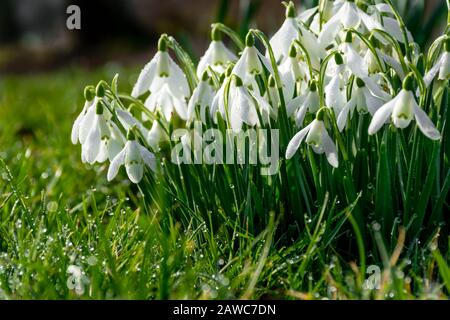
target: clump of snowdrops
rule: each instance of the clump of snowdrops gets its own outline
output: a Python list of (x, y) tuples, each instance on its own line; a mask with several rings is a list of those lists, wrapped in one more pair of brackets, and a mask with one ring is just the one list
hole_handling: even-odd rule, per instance
[[(250, 29), (244, 40), (224, 24), (212, 24), (211, 43), (196, 66), (173, 37), (164, 34), (159, 39), (157, 52), (141, 72), (131, 94), (118, 93), (116, 77), (110, 85), (104, 81), (85, 89), (86, 104), (73, 125), (72, 142), (82, 144), (81, 161), (90, 164), (109, 162), (107, 177), (109, 181), (125, 177), (119, 173), (121, 167), (143, 197), (143, 203), (147, 212), (180, 221), (187, 227), (199, 225), (202, 220), (211, 228), (228, 228), (258, 234), (275, 218), (281, 238), (293, 237), (310, 228), (311, 223), (326, 228), (325, 240), (338, 239), (340, 234), (353, 234), (346, 241), (357, 240), (361, 260), (366, 242), (376, 231), (390, 247), (396, 240), (399, 227), (403, 226), (409, 239), (432, 239), (443, 227), (448, 209), (447, 196), (450, 185), (448, 126), (449, 112), (450, 26), (425, 50), (417, 45), (391, 1), (324, 0), (316, 7), (299, 13), (292, 2), (285, 3), (286, 18), (280, 29), (269, 38), (260, 30)], [(214, 141), (201, 136), (201, 131), (213, 128), (226, 135), (256, 128), (279, 132), (277, 170), (273, 175), (261, 175), (261, 164), (244, 162), (240, 163), (181, 163), (174, 160), (173, 149), (180, 144), (182, 153), (194, 156), (196, 138), (202, 147)], [(253, 141), (243, 147), (248, 153)], [(322, 228), (317, 227), (313, 234), (321, 233)]]

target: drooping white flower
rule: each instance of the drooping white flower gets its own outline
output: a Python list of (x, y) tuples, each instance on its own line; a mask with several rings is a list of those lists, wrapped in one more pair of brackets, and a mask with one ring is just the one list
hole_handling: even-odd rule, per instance
[(220, 113), (223, 119), (227, 119), (225, 107), (225, 98), (229, 99), (229, 90), (228, 93), (228, 97), (225, 97), (225, 90), (227, 86), (233, 86), (234, 82), (230, 80), (232, 80), (231, 76), (233, 69), (231, 65), (226, 71), (226, 72), (221, 75), (220, 81), (221, 85), (219, 89), (215, 94), (212, 100), (211, 105), (210, 114), (214, 122), (217, 123), (217, 113)]
[(212, 41), (205, 53), (200, 60), (197, 69), (197, 75), (200, 79), (209, 66), (217, 73), (222, 74), (226, 69), (229, 63), (237, 60), (237, 56), (227, 48), (222, 41), (219, 31), (214, 27), (211, 34), (212, 38)]
[(279, 68), (280, 75), (283, 85), (283, 91), (286, 104), (292, 99), (297, 86), (297, 94), (304, 90), (302, 86), (310, 80), (309, 70), (307, 64), (300, 60), (300, 58), (295, 47), (295, 45), (291, 45), (288, 58), (281, 65)]
[(188, 104), (188, 108), (187, 113), (188, 121), (192, 121), (197, 118), (196, 112), (197, 107), (199, 112), (199, 117), (203, 123), (206, 123), (206, 112), (207, 108), (211, 108), (212, 102), (214, 98), (215, 92), (210, 79), (206, 71), (205, 71), (202, 76), (201, 80), (197, 87), (195, 88), (191, 97)]
[(242, 53), (242, 54), (231, 72), (242, 79), (244, 85), (253, 87), (254, 90), (256, 90), (255, 85), (256, 85), (255, 76), (263, 73), (264, 67), (269, 70), (270, 73), (272, 73), (272, 68), (267, 58), (261, 54), (258, 50), (254, 45), (254, 38), (253, 34), (249, 33), (246, 38), (246, 46)]
[(374, 18), (370, 16), (356, 6), (355, 2), (352, 0), (346, 0), (339, 3), (340, 7), (337, 11), (323, 27), (319, 37), (319, 41), (323, 46), (327, 46), (333, 42), (339, 32), (344, 29), (348, 29), (352, 28), (359, 29), (359, 27), (363, 26), (370, 31), (374, 29), (384, 29), (380, 23)]
[(288, 145), (286, 152), (286, 159), (291, 159), (294, 155), (300, 146), (303, 140), (318, 154), (325, 154), (329, 164), (336, 168), (338, 167), (338, 158), (337, 149), (335, 144), (329, 135), (322, 120), (316, 118), (306, 127), (297, 133), (291, 140)]
[(158, 51), (153, 58), (144, 68), (141, 72), (135, 85), (132, 92), (132, 96), (136, 98), (149, 91), (152, 94), (156, 93), (165, 86), (167, 86), (171, 92), (180, 98), (183, 97), (189, 97), (190, 91), (188, 82), (184, 73), (177, 64), (173, 61), (168, 52), (166, 36), (162, 36), (159, 41), (158, 47)]
[(385, 70), (386, 66), (385, 62), (382, 58), (381, 51), (377, 48), (375, 48), (375, 51), (378, 57), (378, 59), (372, 51), (373, 50), (368, 49), (365, 54), (364, 57), (364, 63), (367, 65), (369, 73), (370, 74), (376, 73)]
[(292, 44), (299, 36), (298, 22), (296, 20), (296, 14), (294, 4), (293, 6), (292, 2), (287, 5), (286, 12), (286, 18), (279, 30), (274, 34), (270, 40), (270, 44), (272, 48), (276, 61), (281, 64), (287, 59), (289, 55), (289, 51)]
[(355, 109), (355, 107), (360, 114), (364, 114), (368, 112), (372, 115), (388, 100), (390, 96), (379, 89), (373, 90), (373, 86), (369, 87), (361, 78), (357, 78), (353, 87), (352, 95), (350, 99), (342, 110), (339, 114), (337, 118), (337, 124), (340, 131), (344, 130), (348, 118), (351, 117)]
[(436, 63), (427, 73), (424, 78), (425, 83), (428, 87), (435, 78), (438, 77), (438, 80), (445, 80), (449, 79), (450, 75), (450, 38), (446, 38), (444, 46), (444, 52), (438, 59)]
[(297, 127), (302, 127), (304, 119), (307, 113), (316, 113), (319, 109), (320, 100), (318, 91), (317, 90), (317, 86), (315, 81), (312, 81), (309, 86), (309, 90), (305, 93), (295, 98), (287, 104), (287, 116), (294, 117)]
[(108, 121), (104, 114), (104, 109), (101, 102), (98, 102), (95, 109), (95, 113), (92, 117), (92, 121), (85, 121), (89, 118), (85, 118), (81, 125), (80, 130), (86, 138), (82, 144), (82, 161), (91, 164), (96, 163), (94, 162), (102, 163), (109, 159), (112, 160), (122, 148), (124, 143), (124, 138), (114, 121)]
[(256, 93), (250, 91), (248, 88), (244, 86), (242, 81), (239, 77), (235, 77), (235, 86), (230, 87), (230, 96), (228, 109), (230, 125), (234, 132), (238, 132), (241, 130), (244, 123), (250, 126), (260, 125), (258, 114), (258, 110), (263, 118), (263, 120), (268, 121), (268, 118), (271, 113), (271, 108), (267, 101), (263, 97)]
[(92, 112), (95, 112), (95, 107), (97, 104), (98, 100), (99, 99), (93, 95), (95, 94), (90, 91), (95, 89), (88, 87), (90, 88), (86, 88), (85, 92), (85, 96), (86, 100), (82, 110), (78, 116), (77, 117), (72, 127), (71, 136), (71, 142), (74, 144), (78, 144), (76, 143), (81, 142), (80, 135), (80, 126), (84, 119), (87, 113), (90, 111), (89, 117), (90, 116), (92, 116)]
[(327, 106), (333, 109), (336, 115), (338, 115), (344, 107), (346, 103), (346, 83), (348, 75), (345, 67), (343, 63), (343, 58), (338, 52), (335, 56), (336, 67), (331, 75), (331, 79), (325, 88), (325, 101)]
[(374, 134), (379, 131), (382, 126), (391, 118), (394, 125), (398, 128), (402, 129), (408, 127), (411, 121), (415, 119), (419, 128), (425, 136), (433, 140), (440, 140), (441, 135), (427, 115), (419, 106), (416, 101), (413, 90), (413, 80), (412, 75), (408, 75), (403, 82), (403, 88), (396, 97), (381, 107), (374, 115), (369, 127), (369, 134)]
[(190, 95), (190, 90), (188, 82), (184, 73), (172, 59), (167, 50), (167, 41), (166, 36), (161, 36), (158, 46), (158, 52), (150, 62), (144, 68), (141, 72), (132, 92), (132, 96), (136, 98), (149, 91), (150, 95), (144, 104), (152, 111), (161, 111), (168, 121), (171, 119), (173, 111), (176, 111), (182, 120), (186, 120), (187, 114), (187, 107), (186, 100)]
[(121, 166), (124, 165), (130, 181), (136, 184), (142, 180), (144, 171), (144, 167), (145, 165), (155, 172), (156, 172), (156, 160), (155, 156), (138, 142), (135, 137), (132, 130), (130, 130), (127, 137), (127, 141), (123, 149), (115, 156), (110, 165), (107, 176), (108, 181), (114, 180)]
[(352, 44), (352, 35), (349, 31), (346, 35), (345, 41), (340, 47), (343, 53), (344, 64), (349, 70), (352, 74), (358, 77), (362, 78), (366, 78), (369, 74), (369, 70), (368, 66), (364, 60), (354, 48)]

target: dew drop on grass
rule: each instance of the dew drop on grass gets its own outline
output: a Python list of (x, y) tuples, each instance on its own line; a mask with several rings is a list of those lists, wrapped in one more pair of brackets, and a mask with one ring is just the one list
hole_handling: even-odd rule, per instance
[(58, 203), (56, 201), (52, 201), (48, 203), (46, 207), (48, 212), (56, 212), (58, 208)]

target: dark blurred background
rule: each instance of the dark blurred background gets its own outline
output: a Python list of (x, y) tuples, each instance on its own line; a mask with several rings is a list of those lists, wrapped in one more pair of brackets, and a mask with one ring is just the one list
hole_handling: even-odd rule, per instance
[[(279, 1), (263, 0), (139, 0), (0, 0), (0, 73), (28, 73), (43, 72), (71, 65), (92, 68), (112, 61), (125, 65), (136, 65), (148, 60), (159, 35), (163, 33), (173, 34), (194, 56), (200, 55), (209, 41), (208, 37), (209, 25), (216, 21), (224, 22), (244, 34), (249, 26), (256, 25), (261, 29), (269, 33), (275, 31), (284, 18), (284, 10)], [(420, 44), (424, 44), (431, 35), (440, 31), (445, 21), (447, 10), (444, 0), (400, 0), (394, 1), (405, 16), (408, 26)], [(72, 4), (81, 7), (81, 30), (67, 30), (66, 20), (69, 16), (66, 12), (67, 7)], [(298, 7), (308, 7), (314, 5), (316, 0), (295, 1)]]

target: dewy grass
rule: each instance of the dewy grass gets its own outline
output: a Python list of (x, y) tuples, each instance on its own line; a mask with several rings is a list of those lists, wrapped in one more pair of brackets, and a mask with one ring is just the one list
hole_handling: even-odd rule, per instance
[[(64, 89), (83, 80), (83, 76), (47, 80), (55, 86), (44, 102), (38, 102), (46, 113), (45, 125), (30, 134), (13, 126), (14, 120), (33, 123), (35, 118), (24, 112), (22, 119), (16, 114), (31, 101), (21, 101), (21, 93), (38, 91), (38, 83), (6, 80), (2, 88), (5, 93), (0, 103), (12, 113), (5, 112), (0, 142), (7, 147), (0, 162), (4, 182), (0, 187), (0, 298), (126, 298), (149, 299), (186, 298), (225, 298), (376, 299), (444, 298), (449, 294), (448, 237), (448, 193), (450, 186), (448, 128), (449, 84), (449, 33), (437, 38), (428, 52), (416, 44), (392, 5), (361, 6), (355, 1), (321, 2), (318, 10), (297, 13), (293, 3), (286, 3), (286, 21), (270, 39), (258, 29), (249, 30), (245, 38), (219, 22), (212, 26), (212, 42), (197, 67), (173, 36), (161, 35), (156, 55), (143, 69), (132, 90), (118, 91), (118, 75), (109, 83), (102, 80), (84, 90), (85, 104), (70, 131), (60, 121), (69, 117), (54, 106), (73, 103), (75, 94)], [(239, 134), (243, 137), (232, 151), (237, 162), (206, 161), (205, 154), (215, 158), (226, 151), (226, 141)], [(261, 174), (266, 164), (251, 157), (255, 147), (277, 164), (272, 174)], [(72, 148), (65, 144), (70, 140), (81, 145), (81, 164)], [(51, 126), (57, 127), (59, 134), (45, 141)], [(14, 143), (13, 131), (23, 135), (23, 143)], [(47, 148), (40, 150), (30, 141), (38, 141)], [(250, 134), (264, 129), (267, 135)], [(84, 163), (94, 170), (86, 171)]]

